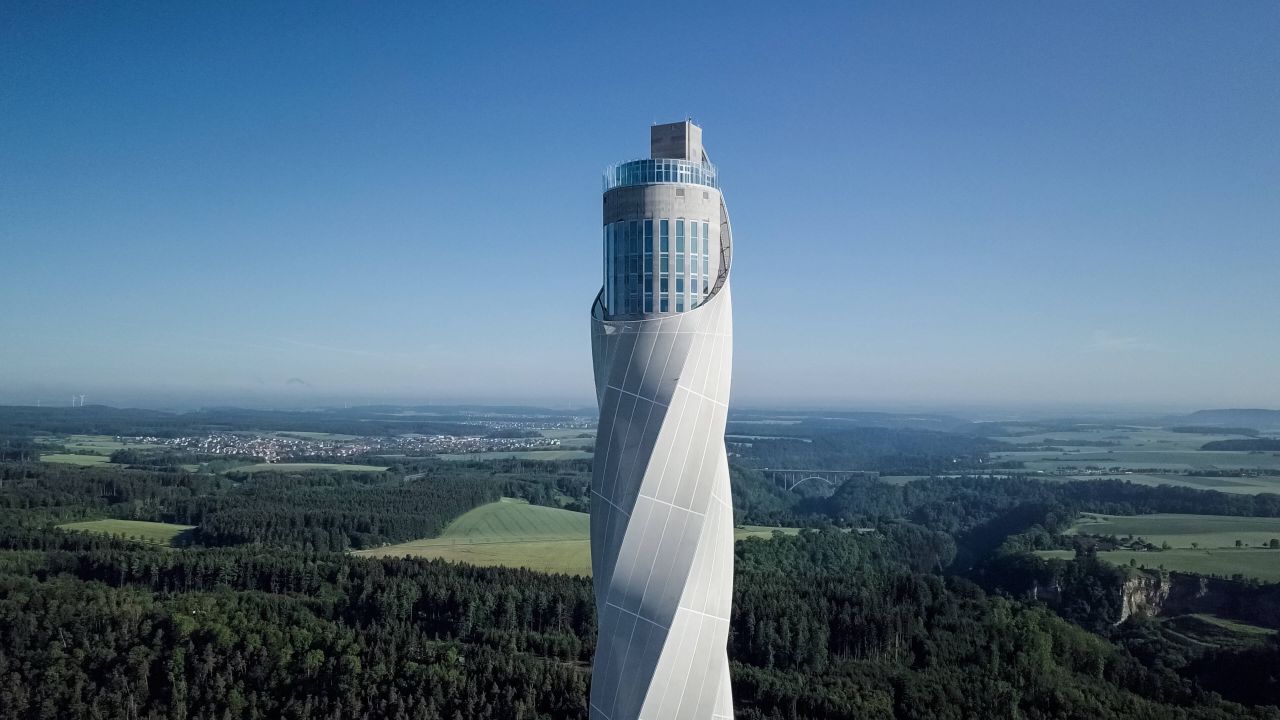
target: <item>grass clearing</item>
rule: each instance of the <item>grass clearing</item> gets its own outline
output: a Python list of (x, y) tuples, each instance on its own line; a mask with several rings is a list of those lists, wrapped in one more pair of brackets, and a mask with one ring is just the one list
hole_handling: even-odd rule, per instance
[(1210, 614), (1186, 614), (1160, 620), (1162, 630), (1176, 642), (1189, 643), (1193, 646), (1222, 648), (1242, 650), (1264, 642), (1276, 632), (1270, 629), (1215, 616)]
[(735, 528), (735, 541), (753, 537), (768, 539), (772, 538), (775, 532), (779, 532), (785, 535), (790, 536), (799, 535), (800, 528), (746, 525)]
[(345, 441), (356, 440), (360, 436), (345, 434), (321, 432), (297, 431), (276, 431), (269, 434), (272, 436), (308, 440), (316, 440), (320, 441), (329, 440), (341, 440)]
[(505, 499), (477, 507), (454, 520), (439, 537), (419, 540), (369, 550), (357, 551), (358, 555), (399, 557), (406, 556), (436, 558), (485, 566), (522, 567), (535, 570), (582, 575), (590, 575), (589, 516), (584, 513), (533, 505), (518, 500)]
[[(565, 440), (566, 439), (586, 439), (594, 442), (595, 434), (595, 428), (548, 428), (537, 431), (545, 438)], [(587, 435), (587, 438), (578, 438), (582, 435)]]
[(592, 457), (592, 453), (580, 450), (546, 450), (544, 451), (517, 451), (505, 452), (501, 451), (477, 453), (441, 454), (437, 456), (440, 460), (457, 461), (480, 461), (504, 459), (541, 460), (558, 460), (587, 459)]
[[(439, 537), (414, 541), (356, 552), (357, 556), (400, 557), (406, 556), (435, 558), (484, 566), (520, 567), (540, 571), (589, 576), (591, 571), (588, 514), (561, 509), (532, 505), (520, 500), (505, 499), (477, 507), (453, 521)], [(775, 530), (794, 535), (798, 529), (749, 526), (734, 531), (736, 539), (747, 537), (770, 538)]]
[(346, 472), (382, 472), (387, 470), (388, 466), (380, 466), (333, 463), (261, 463), (233, 468), (236, 471), (244, 471), (252, 473), (267, 471), (290, 472), (299, 472), (311, 470), (332, 470)]
[(1085, 514), (1066, 533), (1080, 535), (1109, 535), (1142, 537), (1156, 546), (1166, 542), (1174, 548), (1191, 549), (1193, 543), (1201, 549), (1235, 548), (1235, 541), (1240, 540), (1246, 547), (1255, 547), (1267, 544), (1273, 538), (1280, 539), (1280, 518), (1166, 514), (1124, 516)]
[[(1180, 433), (1153, 427), (1101, 427), (1081, 426), (1076, 429), (1044, 432), (1023, 436), (1009, 436), (992, 438), (1018, 445), (1048, 445), (1061, 450), (1015, 450), (992, 453), (994, 459), (1022, 461), (1027, 471), (1054, 475), (1054, 479), (1064, 479), (1068, 474), (1074, 479), (1093, 480), (1115, 477), (1143, 484), (1156, 485), (1165, 484), (1238, 493), (1280, 492), (1280, 476), (1237, 478), (1200, 477), (1197, 472), (1220, 471), (1275, 471), (1280, 468), (1280, 453), (1237, 451), (1200, 451), (1200, 447), (1208, 442), (1227, 439), (1241, 439), (1247, 436), (1204, 433)], [(1077, 443), (1114, 443), (1107, 447)]]
[[(72, 450), (93, 452), (98, 454), (107, 455), (116, 450), (130, 447), (130, 444), (123, 443), (116, 440), (114, 436), (102, 435), (71, 435), (60, 440), (63, 445)], [(132, 443), (133, 447), (146, 444), (144, 443)]]
[(1280, 476), (1232, 477), (1211, 477), (1181, 474), (1106, 473), (1096, 474), (1064, 476), (1034, 475), (1028, 476), (1037, 479), (1067, 481), (1092, 480), (1121, 480), (1154, 487), (1164, 485), (1239, 494), (1280, 493)]
[(144, 542), (170, 546), (181, 535), (194, 529), (193, 526), (143, 521), (116, 519), (98, 520), (70, 523), (57, 526), (65, 530), (91, 532), (129, 539), (139, 538)]
[[(1260, 548), (1198, 550), (1180, 548), (1168, 550), (1147, 552), (1123, 550), (1097, 552), (1099, 559), (1120, 566), (1129, 566), (1131, 559), (1136, 567), (1153, 570), (1162, 568), (1171, 571), (1227, 577), (1238, 575), (1254, 578), (1267, 582), (1280, 582), (1280, 551)], [(1047, 558), (1070, 559), (1075, 556), (1073, 551), (1064, 550), (1038, 551), (1037, 556)]]
[[(1085, 513), (1066, 534), (1128, 537), (1140, 537), (1157, 546), (1168, 544), (1170, 549), (1157, 551), (1113, 550), (1097, 552), (1099, 558), (1117, 565), (1134, 565), (1141, 568), (1158, 569), (1227, 577), (1240, 575), (1270, 582), (1280, 581), (1280, 550), (1266, 547), (1272, 539), (1280, 539), (1280, 518), (1168, 514), (1121, 516)], [(1041, 557), (1070, 559), (1075, 553), (1067, 550), (1037, 552)], [(1235, 547), (1236, 541), (1240, 541), (1244, 547)]]
[(1277, 631), (1267, 628), (1249, 624), (1209, 614), (1194, 614), (1189, 616), (1238, 634), (1265, 637), (1273, 634)]
[(56, 453), (41, 455), (40, 460), (44, 462), (68, 464), (86, 466), (94, 466), (108, 464), (110, 463), (110, 457), (103, 455), (87, 455)]
[(923, 475), (900, 475), (898, 476), (880, 476), (880, 481), (893, 485), (904, 485), (915, 481), (928, 479), (931, 476)]

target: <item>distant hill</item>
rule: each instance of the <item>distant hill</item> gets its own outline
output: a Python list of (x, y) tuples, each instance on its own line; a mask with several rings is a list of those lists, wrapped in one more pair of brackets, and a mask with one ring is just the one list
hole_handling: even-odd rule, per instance
[(410, 433), (464, 435), (485, 434), (489, 429), (480, 417), (472, 418), (472, 422), (444, 421), (435, 416), (414, 415), (394, 416), (384, 413), (349, 409), (304, 411), (253, 410), (234, 408), (217, 408), (185, 413), (91, 405), (80, 407), (0, 406), (0, 437), (20, 437), (46, 433), (172, 437), (212, 432), (289, 430), (346, 434), (365, 436), (386, 436)]
[(872, 427), (939, 431), (944, 432), (965, 432), (974, 425), (972, 421), (948, 415), (928, 413), (908, 413), (798, 410), (794, 411), (735, 410), (730, 413), (729, 422), (741, 424), (735, 432), (744, 430), (743, 425), (773, 425), (804, 422), (812, 427), (824, 427), (830, 429), (844, 429), (858, 427)]
[(1198, 411), (1179, 417), (1171, 424), (1205, 426), (1227, 426), (1253, 428), (1264, 432), (1273, 431), (1280, 431), (1280, 410), (1260, 409), (1212, 409)]
[(1280, 439), (1274, 438), (1253, 438), (1251, 439), (1240, 439), (1213, 441), (1203, 444), (1200, 449), (1207, 451), (1251, 451), (1267, 452), (1280, 451)]

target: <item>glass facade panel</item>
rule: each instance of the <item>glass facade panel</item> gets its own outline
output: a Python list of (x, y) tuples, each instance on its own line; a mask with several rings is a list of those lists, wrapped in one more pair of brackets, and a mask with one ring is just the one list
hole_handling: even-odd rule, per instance
[(704, 297), (710, 293), (710, 286), (708, 280), (709, 274), (712, 269), (710, 262), (710, 247), (709, 222), (702, 222), (702, 236), (704, 240), (702, 251), (702, 292)]
[(640, 313), (641, 300), (640, 293), (640, 264), (641, 260), (640, 245), (642, 234), (642, 225), (640, 221), (631, 221), (628, 223), (626, 290), (627, 294), (626, 303), (626, 313)]
[(712, 247), (708, 223), (680, 218), (652, 218), (614, 222), (603, 227), (603, 263), (604, 275), (603, 302), (608, 313), (615, 316), (648, 313), (682, 312), (698, 307), (710, 293), (716, 270), (711, 262)]
[(613, 312), (625, 312), (625, 264), (626, 254), (625, 225), (620, 225), (615, 231), (613, 266), (614, 276), (614, 290), (613, 301), (610, 307)]
[(604, 280), (603, 301), (607, 309), (611, 297), (612, 283), (611, 273), (612, 243), (612, 236), (613, 224), (608, 224), (604, 228), (603, 276)]
[(653, 284), (654, 280), (653, 273), (654, 262), (653, 253), (653, 219), (647, 219), (642, 222), (644, 235), (642, 240), (643, 250), (643, 274), (644, 312), (649, 313), (653, 312)]
[(632, 185), (676, 182), (701, 185), (718, 188), (717, 170), (711, 163), (677, 159), (641, 159), (615, 165), (606, 169), (603, 180), (605, 191), (618, 187)]

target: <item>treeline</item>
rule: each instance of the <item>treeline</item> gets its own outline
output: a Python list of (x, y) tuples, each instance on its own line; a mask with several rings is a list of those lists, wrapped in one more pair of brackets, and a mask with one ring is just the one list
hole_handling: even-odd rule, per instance
[(40, 458), (41, 448), (30, 438), (25, 436), (17, 437), (0, 435), (0, 462), (11, 461), (23, 462), (36, 461)]
[[(348, 718), (585, 720), (595, 620), (589, 579), (416, 560), (368, 560), (348, 556), (244, 548), (164, 551), (102, 538), (0, 525), (0, 576), (0, 716), (31, 718)], [(1194, 670), (1166, 672), (1040, 608), (986, 595), (970, 582), (914, 571), (944, 550), (918, 529), (906, 528), (902, 537), (830, 531), (739, 543), (730, 647), (737, 716), (745, 720), (902, 719), (986, 717), (1036, 720), (1142, 718), (1275, 720), (1275, 707), (1236, 705), (1204, 690)]]
[(261, 462), (261, 458), (245, 455), (238, 456), (189, 452), (172, 449), (157, 449), (124, 448), (113, 451), (110, 455), (110, 463), (137, 469), (150, 469), (170, 471), (180, 471), (184, 465), (200, 465), (213, 462), (233, 467), (235, 462), (246, 463)]
[(590, 507), (590, 487), (592, 466), (589, 459), (575, 460), (547, 461), (512, 459), (490, 461), (451, 461), (451, 465), (441, 467), (438, 463), (432, 467), (448, 470), (453, 469), (486, 474), (501, 484), (501, 495), (524, 499), (535, 505), (558, 507), (581, 512), (588, 512)]
[(0, 510), (29, 510), (40, 509), (67, 513), (78, 517), (89, 513), (129, 519), (160, 520), (179, 502), (224, 491), (231, 487), (231, 481), (217, 476), (199, 475), (183, 472), (162, 472), (30, 462), (0, 464)]
[(319, 470), (296, 473), (270, 471), (253, 473), (233, 472), (220, 476), (174, 472), (30, 463), (0, 465), (0, 510), (41, 511), (40, 518), (51, 521), (106, 517), (197, 525), (188, 542), (211, 546), (251, 544), (320, 552), (340, 552), (436, 535), (452, 520), (475, 506), (498, 499), (510, 484), (502, 473), (437, 465), (411, 480), (389, 473), (353, 473)]
[(475, 506), (498, 499), (499, 494), (491, 482), (467, 478), (421, 478), (413, 481), (366, 485), (342, 477), (343, 483), (289, 487), (270, 473), (254, 473), (251, 484), (226, 494), (175, 503), (165, 521), (196, 525), (195, 541), (208, 546), (259, 544), (321, 552), (339, 552), (434, 536), (455, 518)]
[(1094, 632), (1104, 633), (1122, 620), (1125, 584), (1135, 572), (1097, 559), (1096, 555), (1085, 553), (1073, 560), (1045, 559), (1027, 553), (1002, 553), (989, 558), (971, 572), (970, 576), (984, 588), (1016, 598), (1044, 601), (1064, 618)]
[(1170, 432), (1180, 433), (1210, 435), (1234, 435), (1257, 436), (1260, 432), (1254, 428), (1240, 427), (1202, 426), (1177, 426), (1168, 428)]
[(846, 482), (829, 498), (811, 498), (801, 504), (800, 511), (823, 515), (847, 524), (869, 524), (895, 518), (905, 518), (930, 528), (953, 533), (968, 531), (1010, 509), (1028, 504), (1061, 506), (1068, 514), (1080, 511), (1125, 515), (1168, 513), (1280, 517), (1280, 494), (1243, 495), (1171, 486), (1152, 487), (1119, 480), (1098, 480), (1063, 482), (989, 476), (985, 477), (933, 478), (896, 485), (870, 480), (853, 479)]

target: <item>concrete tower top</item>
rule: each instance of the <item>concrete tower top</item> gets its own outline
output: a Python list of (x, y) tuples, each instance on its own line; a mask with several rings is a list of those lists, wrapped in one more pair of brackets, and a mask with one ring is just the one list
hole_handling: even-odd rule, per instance
[(679, 122), (651, 126), (651, 159), (681, 159), (702, 163), (705, 159), (702, 143), (702, 128), (687, 119)]

